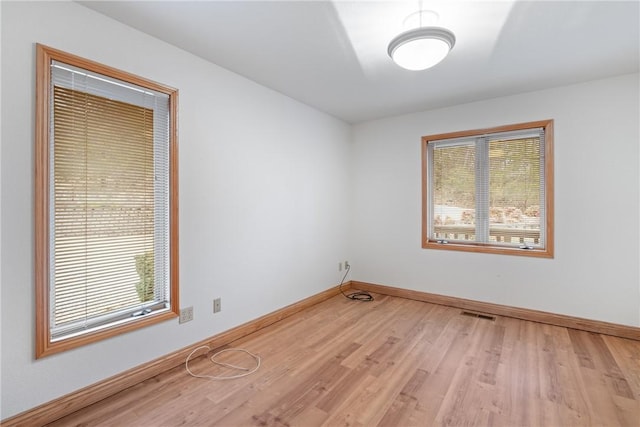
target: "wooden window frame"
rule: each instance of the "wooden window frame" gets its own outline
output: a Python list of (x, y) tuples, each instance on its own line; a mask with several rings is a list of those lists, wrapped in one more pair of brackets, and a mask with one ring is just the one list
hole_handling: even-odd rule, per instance
[[(126, 72), (52, 48), (37, 43), (36, 48), (36, 83), (35, 158), (35, 248), (36, 340), (35, 357), (39, 358), (64, 351), (178, 317), (179, 313), (178, 186), (178, 163), (177, 120), (178, 90)], [(123, 324), (103, 327), (97, 330), (55, 341), (51, 340), (50, 307), (50, 228), (49, 224), (50, 206), (50, 128), (51, 64), (54, 60), (169, 95), (169, 232), (170, 306), (168, 310), (139, 317)]]
[[(536, 121), (495, 127), (423, 136), (421, 141), (422, 151), (422, 232), (421, 236), (422, 248), (431, 249), (459, 251), (544, 258), (553, 258), (554, 254), (554, 187), (553, 132), (554, 120), (548, 120)], [(544, 248), (523, 249), (516, 247), (510, 247), (478, 242), (463, 242), (457, 241), (444, 243), (428, 238), (430, 219), (428, 209), (429, 194), (427, 146), (431, 142), (447, 139), (469, 137), (505, 132), (523, 130), (542, 127), (545, 131), (544, 154), (545, 197), (545, 244)]]

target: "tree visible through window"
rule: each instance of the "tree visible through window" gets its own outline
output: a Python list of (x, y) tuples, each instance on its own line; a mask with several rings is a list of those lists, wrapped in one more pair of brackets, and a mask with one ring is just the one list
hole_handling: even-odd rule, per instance
[(423, 137), (423, 247), (431, 248), (517, 254), (549, 257), (553, 255), (552, 211), (553, 207), (552, 190), (552, 120), (477, 131), (470, 131)]
[(36, 231), (37, 357), (64, 350), (108, 336), (177, 316), (177, 181), (175, 127), (176, 91), (138, 77), (38, 45), (38, 107), (36, 153)]

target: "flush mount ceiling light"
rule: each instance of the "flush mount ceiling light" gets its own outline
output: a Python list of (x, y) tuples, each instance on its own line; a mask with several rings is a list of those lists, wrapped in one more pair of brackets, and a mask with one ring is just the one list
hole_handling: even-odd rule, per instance
[[(455, 44), (455, 35), (449, 30), (445, 28), (433, 26), (421, 26), (404, 32), (403, 32), (390, 41), (388, 48), (388, 54), (396, 64), (403, 68), (410, 70), (422, 70), (427, 69), (441, 62), (448, 54)], [(425, 13), (421, 11), (419, 14)]]

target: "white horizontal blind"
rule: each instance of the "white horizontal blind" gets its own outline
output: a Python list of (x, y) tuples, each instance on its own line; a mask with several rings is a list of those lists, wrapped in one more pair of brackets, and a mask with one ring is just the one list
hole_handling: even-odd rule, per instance
[(51, 243), (50, 324), (52, 340), (127, 321), (153, 311), (166, 309), (169, 305), (169, 229), (168, 153), (169, 129), (168, 96), (63, 64), (54, 62), (51, 71), (52, 78), (50, 191), (52, 195), (50, 213)]
[(475, 241), (476, 176), (476, 148), (473, 139), (454, 143), (430, 144), (432, 175), (430, 192), (432, 202), (431, 211), (433, 239), (446, 240), (454, 235), (445, 232), (456, 230), (455, 238), (459, 240)]
[(427, 204), (429, 214), (428, 239), (445, 243), (451, 241), (485, 243), (526, 248), (543, 247), (545, 238), (545, 223), (544, 128), (529, 129), (435, 141), (430, 141), (427, 146), (428, 199)]
[(541, 128), (533, 132), (513, 133), (505, 136), (497, 135), (486, 138), (489, 178), (488, 193), (489, 213), (489, 241), (499, 245), (531, 247), (539, 247), (544, 245), (545, 202), (544, 191), (545, 186), (544, 173), (544, 133)]

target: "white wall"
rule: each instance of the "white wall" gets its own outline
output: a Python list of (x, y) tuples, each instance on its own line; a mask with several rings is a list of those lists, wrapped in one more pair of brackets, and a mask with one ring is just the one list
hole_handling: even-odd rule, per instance
[[(2, 2), (2, 79), (1, 250), (2, 358), (0, 420), (146, 362), (329, 288), (340, 280), (336, 264), (347, 257), (347, 220), (346, 215), (350, 127), (342, 122), (105, 17), (75, 3)], [(194, 306), (195, 321), (181, 325), (175, 320), (50, 357), (34, 361), (34, 234), (33, 230), (34, 120), (34, 79), (36, 42), (91, 59), (176, 87), (180, 92), (179, 108), (180, 226), (180, 306)], [(222, 313), (212, 315), (212, 299), (222, 297)]]
[[(640, 139), (639, 76), (635, 74), (603, 80), (369, 122), (355, 126), (352, 158), (353, 190), (350, 254), (353, 267), (353, 279), (410, 289), (636, 326), (640, 326), (639, 225), (639, 143)], [(420, 137), (424, 135), (497, 126), (544, 119), (555, 119), (555, 259), (546, 259), (421, 249), (421, 168)]]

